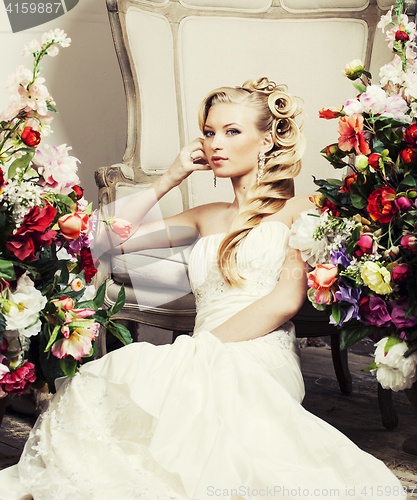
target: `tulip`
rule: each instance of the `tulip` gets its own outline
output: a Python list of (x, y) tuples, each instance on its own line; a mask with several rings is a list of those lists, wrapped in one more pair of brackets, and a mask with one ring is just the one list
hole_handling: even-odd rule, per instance
[(402, 212), (406, 212), (410, 209), (412, 205), (410, 200), (408, 198), (404, 196), (400, 196), (399, 198), (395, 199), (394, 204), (395, 202), (396, 207)]
[(380, 161), (381, 155), (376, 153), (374, 153), (369, 156), (368, 161), (369, 165), (375, 170), (378, 170), (380, 167)]
[(58, 299), (52, 300), (52, 301), (58, 309), (60, 305), (62, 309), (67, 310), (72, 310), (74, 307), (74, 302), (72, 298), (65, 296)]
[(129, 237), (132, 226), (132, 223), (126, 220), (119, 218), (110, 218), (104, 221), (104, 222), (110, 226), (113, 231), (114, 232), (120, 237), (123, 239), (127, 239)]

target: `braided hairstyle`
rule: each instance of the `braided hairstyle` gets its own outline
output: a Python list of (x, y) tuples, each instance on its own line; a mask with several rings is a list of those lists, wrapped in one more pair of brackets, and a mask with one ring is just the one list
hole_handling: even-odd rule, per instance
[(252, 186), (248, 191), (247, 197), (232, 224), (231, 230), (222, 241), (218, 250), (217, 262), (222, 275), (226, 283), (230, 286), (242, 287), (244, 278), (238, 273), (236, 262), (237, 247), (253, 228), (260, 224), (263, 218), (279, 211), (285, 205), (286, 201), (294, 196), (294, 177), (299, 174), (301, 167), (301, 160), (305, 147), (305, 138), (295, 120), (297, 116), (302, 114), (302, 108), (298, 99), (287, 92), (287, 85), (278, 85), (264, 77), (253, 81), (247, 81), (240, 88), (224, 87), (211, 91), (200, 105), (199, 116), (199, 125), (202, 132), (210, 109), (218, 103), (229, 103), (240, 104), (254, 107), (259, 114), (255, 125), (261, 133), (271, 131), (274, 145), (266, 155), (264, 172), (260, 183)]

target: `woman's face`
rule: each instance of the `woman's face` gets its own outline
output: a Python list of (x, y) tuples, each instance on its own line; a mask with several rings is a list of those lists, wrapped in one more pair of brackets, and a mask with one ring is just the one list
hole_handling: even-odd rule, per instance
[(265, 153), (271, 149), (272, 145), (270, 134), (261, 133), (255, 125), (256, 113), (253, 107), (231, 103), (220, 103), (210, 108), (204, 128), (204, 144), (203, 149), (209, 164), (217, 177), (227, 177), (244, 176), (250, 174), (254, 175), (258, 167), (258, 155), (261, 151)]

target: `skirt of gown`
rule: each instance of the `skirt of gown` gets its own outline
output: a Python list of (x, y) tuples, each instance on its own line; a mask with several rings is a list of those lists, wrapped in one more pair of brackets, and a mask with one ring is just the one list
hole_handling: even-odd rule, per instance
[(83, 366), (80, 372), (64, 383), (34, 427), (18, 465), (0, 472), (0, 500), (113, 500), (118, 499), (175, 500), (220, 498), (224, 500), (266, 498), (336, 497), (349, 499), (390, 498), (406, 498), (400, 483), (381, 461), (362, 451), (339, 431), (305, 410), (301, 405), (304, 389), (293, 324), (287, 323), (278, 330), (258, 339), (234, 343), (223, 343), (208, 330), (200, 329), (192, 336), (180, 335), (172, 345), (155, 346), (146, 342), (131, 344)]

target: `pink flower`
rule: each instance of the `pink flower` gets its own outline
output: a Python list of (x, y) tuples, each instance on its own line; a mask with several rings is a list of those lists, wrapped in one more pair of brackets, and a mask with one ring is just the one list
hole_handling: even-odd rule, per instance
[(367, 233), (363, 234), (362, 234), (357, 242), (357, 246), (360, 247), (354, 253), (357, 257), (361, 257), (365, 254), (372, 254), (373, 252), (374, 241), (372, 235)]
[(64, 310), (72, 310), (74, 307), (74, 302), (72, 298), (65, 296), (58, 299), (50, 301), (53, 302), (56, 307), (62, 306), (60, 307)]
[(405, 234), (401, 239), (400, 243), (402, 247), (408, 250), (410, 250), (414, 252), (417, 252), (417, 240), (416, 236), (409, 234)]
[(331, 287), (335, 281), (338, 273), (338, 267), (332, 264), (317, 264), (315, 270), (308, 274), (308, 286), (317, 290), (320, 289), (327, 289)]
[(412, 205), (410, 201), (407, 197), (403, 196), (398, 197), (400, 198), (395, 199), (394, 203), (401, 212), (406, 212), (410, 209)]
[(84, 285), (81, 279), (77, 278), (75, 278), (71, 283), (71, 289), (74, 291), (79, 291), (83, 289), (84, 287)]
[(363, 129), (363, 123), (364, 119), (362, 115), (353, 114), (351, 117), (344, 116), (339, 119), (339, 124), (338, 131), (340, 135), (338, 143), (340, 150), (350, 152), (354, 148), (357, 155), (369, 155), (371, 151), (368, 144), (365, 140)]
[(409, 265), (405, 264), (397, 264), (391, 271), (391, 278), (394, 283), (401, 283), (405, 281), (411, 276), (413, 275), (413, 271), (411, 267)]
[(30, 384), (36, 380), (36, 374), (35, 367), (31, 362), (26, 362), (16, 370), (12, 372), (6, 373), (1, 380), (1, 386), (4, 391), (9, 394), (21, 394), (25, 392), (28, 388)]
[(368, 302), (367, 307), (361, 307), (361, 311), (360, 311), (363, 322), (368, 325), (374, 325), (380, 327), (386, 327), (390, 326), (391, 322), (391, 318), (388, 312), (386, 302), (382, 298), (378, 297), (370, 297)]
[(417, 324), (417, 317), (413, 317), (405, 318), (405, 313), (409, 305), (409, 301), (408, 297), (404, 297), (393, 301), (389, 301), (388, 304), (391, 310), (391, 315), (392, 321), (398, 329), (412, 327)]
[(132, 223), (123, 219), (119, 218), (113, 218), (107, 220), (111, 227), (114, 232), (123, 239), (127, 239), (129, 236), (132, 227)]
[(92, 342), (96, 337), (98, 332), (99, 324), (95, 322), (89, 326), (84, 328), (80, 327), (74, 329), (68, 337), (59, 340), (54, 343), (51, 348), (53, 355), (60, 359), (70, 355), (75, 359), (78, 360), (84, 356), (90, 354), (92, 347)]
[(77, 172), (79, 160), (76, 158), (68, 155), (68, 152), (71, 148), (63, 144), (57, 147), (43, 144), (37, 150), (33, 159), (33, 163), (39, 173), (42, 177), (40, 184), (55, 191), (56, 193), (68, 195), (73, 191), (73, 186), (80, 184), (80, 180), (76, 172)]

